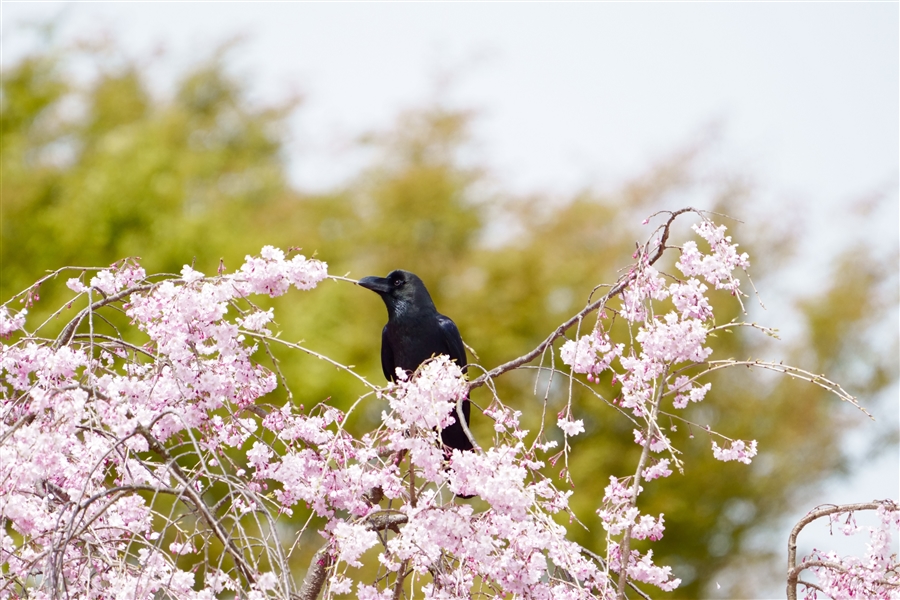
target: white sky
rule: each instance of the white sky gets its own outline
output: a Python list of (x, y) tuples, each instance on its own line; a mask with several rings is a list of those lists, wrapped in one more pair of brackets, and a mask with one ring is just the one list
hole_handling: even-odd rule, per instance
[[(108, 31), (137, 57), (162, 44), (169, 51), (152, 74), (164, 82), (175, 70), (208, 56), (219, 42), (241, 33), (248, 39), (233, 55), (236, 72), (248, 77), (258, 98), (277, 98), (299, 89), (307, 98), (291, 122), (290, 170), (293, 181), (303, 189), (324, 189), (344, 180), (360, 165), (349, 148), (354, 137), (367, 129), (386, 126), (400, 109), (420, 105), (443, 89), (452, 105), (481, 110), (474, 131), (481, 159), (491, 165), (496, 182), (508, 191), (566, 194), (590, 185), (608, 189), (700, 135), (712, 122), (722, 126), (714, 162), (740, 169), (757, 183), (761, 200), (795, 203), (818, 234), (811, 239), (811, 257), (827, 253), (849, 235), (882, 236), (887, 247), (896, 247), (899, 229), (897, 192), (900, 169), (900, 5), (896, 3), (412, 3), (80, 3), (2, 2), (2, 62), (9, 65), (35, 40), (22, 26), (24, 20), (64, 14), (59, 37), (95, 38)], [(865, 490), (865, 498), (897, 496), (897, 457), (888, 457), (848, 483), (835, 484), (830, 493)], [(843, 208), (849, 199), (880, 192), (889, 195), (870, 231), (849, 231)], [(454, 75), (451, 87), (438, 88), (441, 73)]]
[(238, 71), (247, 75), (260, 95), (281, 95), (298, 88), (308, 99), (295, 118), (298, 152), (292, 165), (294, 180), (305, 187), (324, 188), (342, 179), (355, 165), (341, 168), (329, 153), (366, 128), (384, 126), (399, 108), (413, 106), (433, 95), (438, 71), (458, 73), (450, 94), (454, 104), (483, 109), (476, 131), (484, 152), (507, 187), (526, 192), (542, 189), (563, 192), (636, 174), (653, 159), (665, 155), (715, 121), (723, 124), (724, 154), (778, 191), (830, 204), (898, 181), (898, 153), (898, 4), (622, 3), (595, 4), (451, 3), (116, 3), (2, 2), (4, 63), (18, 55), (30, 36), (19, 36), (21, 19), (65, 13), (61, 37), (111, 32), (137, 54), (163, 44), (175, 62), (188, 63), (209, 54), (217, 43), (235, 34), (249, 37), (235, 54)]

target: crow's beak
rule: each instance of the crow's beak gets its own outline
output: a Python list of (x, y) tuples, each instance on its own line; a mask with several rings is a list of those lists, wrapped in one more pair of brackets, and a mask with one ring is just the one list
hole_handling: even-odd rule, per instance
[(358, 285), (373, 291), (379, 294), (383, 294), (389, 292), (391, 289), (388, 279), (380, 277), (371, 276), (362, 278), (358, 281)]

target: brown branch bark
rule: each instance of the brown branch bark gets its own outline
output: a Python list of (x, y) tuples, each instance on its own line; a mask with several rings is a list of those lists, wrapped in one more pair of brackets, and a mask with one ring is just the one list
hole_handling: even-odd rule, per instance
[(332, 565), (333, 560), (329, 551), (329, 546), (327, 543), (315, 553), (311, 560), (309, 568), (298, 593), (299, 600), (316, 600), (321, 592), (326, 576), (327, 570)]
[[(589, 304), (576, 314), (560, 325), (543, 341), (536, 347), (526, 354), (494, 368), (470, 382), (470, 390), (484, 385), (487, 380), (524, 365), (532, 361), (539, 356), (568, 330), (586, 316), (602, 307), (612, 298), (620, 294), (634, 279), (638, 273), (638, 269), (632, 268), (627, 274), (620, 278), (614, 286), (601, 298)], [(652, 238), (645, 243), (641, 254), (646, 266), (652, 265), (658, 261), (668, 247), (666, 243), (668, 239), (671, 225), (678, 216), (687, 212), (702, 213), (698, 210), (693, 208), (684, 208), (669, 213), (669, 218), (658, 230), (662, 231), (660, 235), (658, 245), (649, 254)]]
[(125, 289), (91, 304), (87, 307), (81, 310), (66, 326), (57, 338), (54, 344), (54, 348), (57, 349), (68, 344), (71, 340), (78, 327), (88, 314), (102, 307), (115, 302), (133, 293), (149, 290), (155, 286), (152, 284), (144, 284)]

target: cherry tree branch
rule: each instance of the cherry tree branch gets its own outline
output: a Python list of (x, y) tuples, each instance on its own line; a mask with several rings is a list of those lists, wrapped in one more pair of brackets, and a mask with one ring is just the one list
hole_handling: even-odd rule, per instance
[[(498, 366), (470, 382), (469, 386), (472, 390), (483, 385), (487, 380), (491, 379), (529, 363), (539, 356), (574, 325), (583, 320), (586, 316), (602, 307), (612, 298), (622, 293), (625, 289), (638, 275), (638, 269), (632, 267), (627, 274), (621, 277), (606, 294), (599, 299), (590, 303), (581, 310), (559, 326), (537, 346), (526, 354)], [(702, 211), (692, 208), (685, 208), (669, 212), (669, 217), (666, 222), (657, 229), (659, 236), (658, 242), (650, 253), (650, 245), (653, 240), (653, 236), (645, 243), (641, 255), (646, 266), (652, 265), (658, 261), (669, 247), (666, 243), (670, 233), (671, 225), (678, 216), (685, 213), (692, 212), (702, 215)]]
[[(892, 499), (873, 502), (841, 505), (826, 505), (818, 507), (807, 514), (794, 526), (789, 536), (788, 545), (787, 600), (797, 600), (797, 584), (812, 585), (799, 580), (800, 573), (807, 568), (820, 566), (845, 573), (849, 572), (841, 564), (828, 561), (803, 561), (798, 565), (796, 560), (797, 538), (805, 526), (820, 518), (835, 514), (848, 513), (867, 510), (876, 510), (882, 506), (892, 511), (900, 510), (900, 508)], [(877, 580), (878, 583), (895, 586), (895, 583)], [(822, 589), (812, 584), (815, 589)]]
[(333, 562), (333, 558), (330, 552), (329, 544), (326, 544), (315, 553), (312, 558), (304, 580), (297, 595), (300, 600), (316, 600), (318, 597), (324, 584), (327, 572)]
[[(653, 427), (657, 420), (663, 387), (661, 383), (655, 392), (650, 414), (647, 420), (647, 426), (641, 454), (634, 474), (632, 485), (632, 492), (630, 504), (634, 508), (637, 504), (637, 498), (640, 492), (640, 486), (643, 470), (649, 456), (653, 435)], [(625, 600), (625, 587), (628, 580), (628, 567), (632, 526), (629, 525), (626, 529), (620, 545), (620, 556), (621, 568), (617, 588), (617, 599)], [(661, 381), (665, 381), (665, 373), (661, 376)]]
[(230, 535), (223, 531), (219, 520), (211, 513), (209, 508), (191, 484), (190, 480), (162, 443), (158, 441), (147, 428), (139, 424), (134, 431), (141, 435), (147, 442), (151, 450), (165, 458), (181, 487), (200, 517), (204, 520), (231, 556), (239, 570), (249, 583), (255, 582), (254, 570), (247, 563), (241, 551), (235, 544)]

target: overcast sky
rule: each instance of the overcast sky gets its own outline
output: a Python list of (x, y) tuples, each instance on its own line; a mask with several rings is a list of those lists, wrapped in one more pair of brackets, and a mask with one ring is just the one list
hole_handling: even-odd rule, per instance
[(33, 37), (20, 34), (23, 19), (64, 14), (61, 37), (91, 37), (109, 31), (137, 54), (164, 44), (172, 62), (186, 64), (210, 53), (215, 44), (240, 33), (248, 40), (234, 55), (237, 71), (247, 75), (258, 93), (275, 97), (299, 89), (308, 99), (295, 118), (297, 141), (292, 168), (294, 181), (308, 187), (326, 187), (345, 177), (350, 167), (339, 167), (330, 152), (364, 129), (385, 125), (396, 112), (433, 96), (439, 72), (457, 74), (448, 94), (454, 104), (483, 110), (475, 132), (487, 157), (506, 186), (520, 191), (549, 190), (560, 192), (622, 179), (690, 140), (714, 122), (721, 123), (724, 158), (743, 164), (772, 190), (829, 203), (898, 181), (898, 4), (734, 3), (645, 4), (325, 3), (114, 3), (2, 2), (3, 61), (14, 59)]
[[(74, 3), (2, 2), (2, 62), (9, 65), (37, 39), (22, 23), (61, 14), (60, 39), (95, 38), (108, 31), (137, 57), (163, 45), (167, 51), (152, 72), (162, 86), (179, 69), (209, 55), (217, 44), (240, 33), (247, 39), (232, 56), (235, 72), (247, 77), (257, 98), (278, 98), (300, 90), (306, 100), (291, 121), (290, 170), (293, 183), (305, 189), (325, 189), (345, 179), (359, 166), (349, 148), (351, 140), (366, 129), (386, 127), (400, 109), (419, 106), (439, 93), (450, 105), (480, 110), (474, 132), (480, 154), (503, 189), (526, 193), (540, 191), (564, 195), (588, 186), (609, 189), (717, 125), (720, 131), (714, 161), (743, 171), (757, 183), (761, 200), (796, 203), (820, 232), (809, 253), (816, 257), (852, 234), (883, 238), (894, 248), (900, 231), (897, 194), (900, 159), (900, 9), (898, 3), (542, 3)], [(851, 491), (866, 490), (866, 498), (897, 496), (897, 457), (888, 457), (854, 482), (833, 485), (831, 501), (853, 501)], [(881, 193), (887, 197), (870, 232), (849, 232), (843, 209), (850, 199)]]

